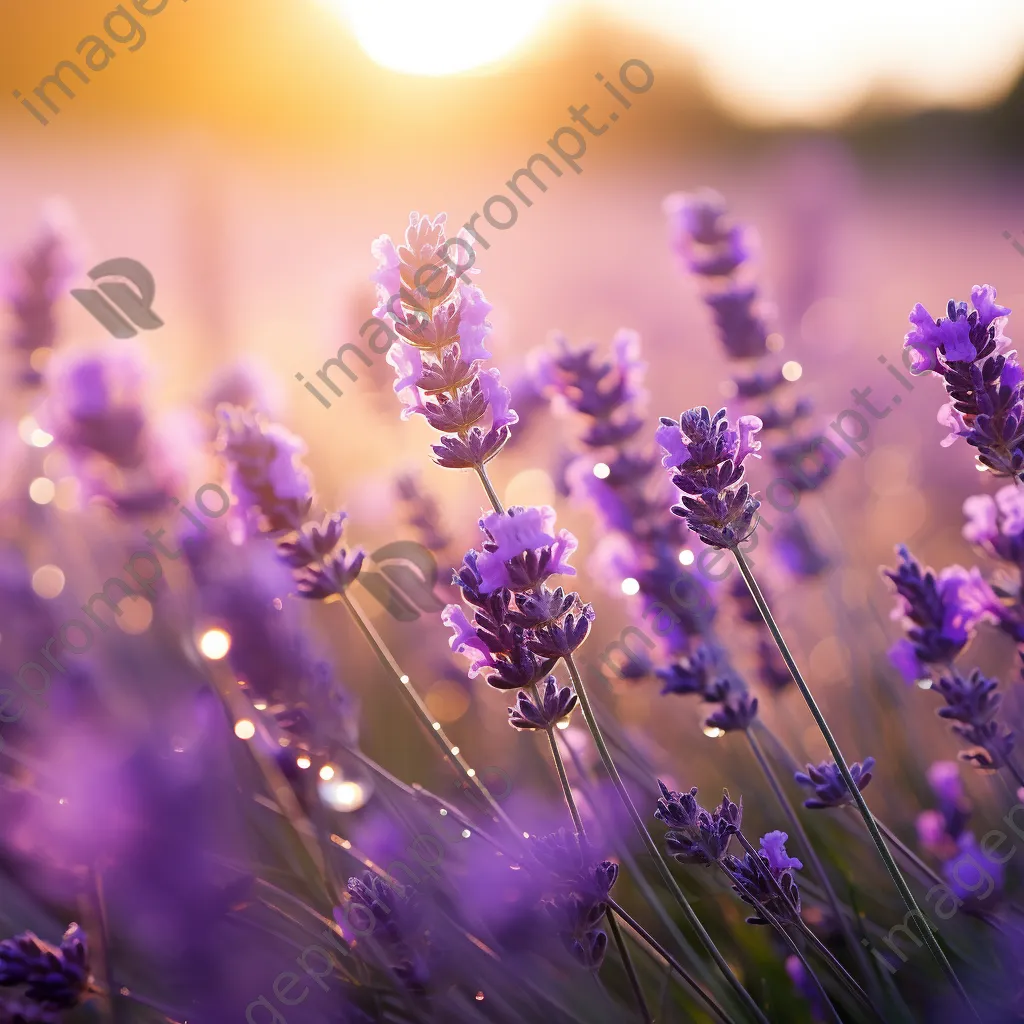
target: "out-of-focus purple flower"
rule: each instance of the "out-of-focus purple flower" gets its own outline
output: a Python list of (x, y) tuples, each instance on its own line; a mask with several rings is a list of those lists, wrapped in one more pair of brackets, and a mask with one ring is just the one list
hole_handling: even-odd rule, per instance
[(740, 417), (737, 431), (730, 427), (725, 409), (721, 409), (712, 417), (707, 407), (696, 407), (682, 414), (678, 422), (662, 417), (660, 421), (662, 429), (659, 442), (671, 457), (680, 449), (674, 438), (679, 438), (688, 458), (676, 465), (672, 480), (682, 493), (682, 504), (673, 506), (671, 512), (685, 520), (689, 528), (711, 547), (732, 548), (749, 535), (760, 502), (751, 497), (747, 483), (742, 481), (745, 457), (755, 453), (761, 444), (753, 438), (762, 425), (757, 417)]
[(230, 486), (245, 514), (262, 515), (268, 533), (299, 530), (313, 502), (311, 478), (297, 457), (306, 451), (305, 443), (278, 424), (268, 424), (259, 416), (241, 409), (223, 406), (216, 411), (220, 422), (219, 446), (231, 469)]
[(963, 503), (963, 511), (967, 519), (962, 531), (964, 538), (980, 547), (992, 556), (1019, 565), (1024, 562), (1024, 488), (1011, 484), (999, 489), (994, 496), (985, 494), (968, 497)]
[[(825, 761), (816, 766), (808, 764), (805, 772), (796, 772), (794, 778), (797, 783), (814, 790), (815, 796), (804, 801), (804, 806), (809, 809), (820, 809), (840, 807), (852, 802), (853, 798), (835, 761)], [(858, 762), (849, 765), (850, 773), (860, 792), (866, 787), (872, 778), (871, 772), (875, 762), (875, 758), (867, 757), (862, 763)]]
[(974, 286), (971, 296), (974, 309), (969, 311), (967, 302), (948, 301), (945, 317), (934, 319), (919, 302), (909, 317), (912, 327), (903, 344), (914, 352), (913, 374), (933, 372), (942, 377), (950, 402), (940, 410), (939, 419), (952, 431), (942, 444), (948, 446), (961, 436), (978, 451), (977, 461), (998, 476), (1019, 479), (1024, 468), (1024, 380), (1016, 352), (1007, 351), (1010, 341), (1002, 333), (1011, 310), (996, 303), (995, 290), (991, 285)]
[(971, 815), (971, 807), (964, 794), (960, 779), (958, 765), (954, 762), (940, 761), (932, 764), (927, 773), (928, 782), (939, 802), (939, 810), (926, 810), (919, 815), (916, 822), (919, 839), (923, 846), (944, 859), (954, 856)]
[(936, 761), (927, 769), (926, 776), (930, 787), (941, 802), (955, 805), (961, 803), (964, 799), (964, 793), (959, 768), (956, 762), (946, 761)]
[(492, 327), (485, 317), (491, 308), (478, 287), (469, 284), (453, 269), (443, 212), (432, 219), (413, 211), (405, 236), (405, 245), (397, 247), (387, 235), (380, 236), (370, 247), (379, 264), (373, 278), (377, 285), (378, 305), (373, 314), (383, 320), (391, 317), (397, 334), (386, 358), (396, 370), (395, 390), (404, 406), (402, 416), (423, 415), (434, 429), (445, 435), (433, 448), (436, 463), (449, 468), (481, 466), (495, 456), (508, 440), (519, 415), (510, 407), (511, 393), (501, 384), (498, 369), (482, 369), (481, 362), (490, 356), (485, 346)]
[(824, 1021), (830, 1019), (830, 1012), (823, 999), (820, 990), (808, 973), (800, 959), (795, 955), (790, 955), (785, 962), (786, 971), (797, 990), (808, 1003), (815, 1021)]
[(957, 898), (969, 905), (982, 903), (1002, 891), (1004, 880), (1004, 868), (1001, 862), (981, 850), (972, 832), (964, 832), (958, 839), (957, 852), (949, 858), (943, 866), (943, 873), (951, 890)]
[(80, 460), (97, 453), (118, 468), (129, 469), (140, 466), (147, 453), (147, 424), (142, 395), (145, 373), (140, 349), (126, 345), (86, 354), (76, 353), (53, 358), (47, 372), (50, 395), (46, 404), (46, 424), (58, 442)]
[(19, 384), (35, 388), (42, 382), (42, 372), (30, 362), (33, 352), (55, 348), (57, 332), (56, 305), (77, 270), (77, 259), (72, 255), (66, 214), (52, 206), (44, 214), (35, 239), (26, 249), (12, 260), (4, 275), (3, 296), (11, 311), (11, 331), (9, 342), (19, 360)]
[(420, 531), (421, 541), (430, 551), (439, 552), (446, 548), (450, 542), (451, 538), (441, 521), (441, 514), (437, 503), (431, 494), (422, 489), (417, 478), (412, 474), (406, 473), (399, 476), (396, 480), (396, 490), (400, 499), (407, 504), (409, 511), (408, 521)]
[(671, 791), (659, 780), (660, 795), (654, 815), (670, 829), (665, 836), (666, 848), (670, 855), (681, 862), (707, 866), (722, 861), (727, 854), (732, 837), (740, 830), (742, 819), (742, 799), (739, 805), (732, 802), (726, 789), (719, 807), (710, 812), (696, 802), (697, 786), (684, 793)]

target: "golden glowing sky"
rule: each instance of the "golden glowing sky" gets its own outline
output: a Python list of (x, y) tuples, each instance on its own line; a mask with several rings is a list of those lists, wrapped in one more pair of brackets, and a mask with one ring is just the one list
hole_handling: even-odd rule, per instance
[(363, 50), (380, 65), (407, 74), (445, 75), (487, 66), (524, 50), (533, 39), (556, 33), (564, 23), (556, 16), (566, 10), (598, 13), (653, 32), (661, 39), (672, 42), (693, 62), (708, 88), (729, 112), (751, 124), (832, 124), (874, 98), (908, 110), (932, 106), (975, 107), (993, 102), (1006, 92), (1024, 67), (1024, 0), (860, 0), (855, 4), (823, 3), (819, 0), (525, 0), (447, 0), (434, 4), (420, 0), (320, 0), (345, 18)]

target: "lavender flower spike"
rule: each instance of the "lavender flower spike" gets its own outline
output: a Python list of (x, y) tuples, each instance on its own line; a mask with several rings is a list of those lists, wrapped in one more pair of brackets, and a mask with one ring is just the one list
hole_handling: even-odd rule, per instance
[[(795, 922), (800, 917), (801, 903), (799, 890), (792, 872), (803, 867), (801, 861), (788, 855), (784, 847), (789, 835), (780, 831), (772, 831), (761, 837), (758, 858), (747, 852), (742, 860), (730, 856), (726, 860), (726, 867), (736, 880), (734, 890), (742, 900), (752, 906), (759, 903), (783, 924)], [(770, 923), (758, 914), (747, 918), (747, 923), (761, 925)], [(765, 871), (769, 872), (781, 891), (782, 897), (763, 875)]]
[[(835, 761), (825, 761), (816, 766), (808, 764), (805, 772), (797, 772), (794, 776), (795, 781), (802, 786), (813, 788), (815, 796), (806, 800), (803, 805), (809, 809), (821, 809), (841, 807), (852, 802), (852, 796)], [(849, 765), (851, 775), (856, 782), (858, 790), (863, 791), (872, 778), (871, 771), (875, 764), (875, 758), (867, 757), (862, 763), (856, 762)]]
[(969, 312), (967, 302), (948, 301), (947, 316), (934, 319), (919, 302), (908, 317), (914, 329), (905, 336), (904, 347), (914, 351), (913, 374), (932, 372), (942, 377), (950, 402), (941, 408), (937, 419), (951, 430), (942, 444), (947, 447), (961, 437), (978, 451), (978, 462), (999, 477), (1021, 479), (1024, 472), (1024, 372), (1015, 351), (1008, 351), (1011, 341), (1002, 332), (1012, 310), (995, 303), (996, 290), (990, 285), (972, 287), (971, 298), (974, 309)]
[(707, 407), (695, 407), (682, 414), (678, 422), (662, 416), (655, 437), (666, 453), (663, 462), (666, 468), (673, 469), (672, 481), (682, 492), (681, 505), (672, 506), (671, 512), (685, 520), (690, 529), (707, 545), (717, 548), (733, 548), (749, 535), (760, 502), (751, 496), (748, 484), (742, 481), (744, 473), (743, 461), (750, 455), (756, 456), (761, 443), (754, 438), (763, 423), (755, 416), (740, 416), (736, 429), (731, 428), (724, 407), (712, 417)]
[[(396, 371), (395, 390), (404, 404), (403, 419), (419, 413), (444, 436), (432, 449), (437, 463), (448, 468), (479, 468), (496, 455), (508, 440), (519, 415), (510, 407), (511, 395), (501, 384), (498, 369), (481, 367), (490, 354), (485, 347), (492, 326), (486, 317), (491, 308), (479, 288), (466, 282), (471, 264), (454, 268), (448, 247), (457, 240), (473, 251), (467, 240), (445, 238), (445, 213), (432, 219), (412, 212), (403, 246), (396, 246), (388, 235), (379, 236), (370, 249), (379, 262), (373, 278), (377, 284), (378, 305), (373, 314), (392, 341), (387, 358)], [(394, 320), (394, 331), (387, 324), (388, 316)]]
[(738, 806), (729, 799), (728, 790), (724, 791), (721, 805), (710, 813), (696, 802), (697, 787), (692, 787), (688, 793), (671, 792), (659, 779), (658, 784), (662, 795), (658, 800), (655, 816), (670, 828), (665, 837), (667, 852), (681, 862), (708, 866), (721, 861), (726, 856), (731, 839), (739, 831), (742, 818), (742, 801)]

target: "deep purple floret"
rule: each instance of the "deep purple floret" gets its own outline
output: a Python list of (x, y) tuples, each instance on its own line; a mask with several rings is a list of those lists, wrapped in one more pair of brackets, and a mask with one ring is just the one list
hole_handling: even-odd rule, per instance
[(913, 374), (932, 372), (942, 377), (950, 402), (939, 410), (938, 420), (951, 430), (942, 446), (949, 446), (961, 437), (978, 451), (977, 461), (997, 476), (1020, 479), (1024, 466), (1024, 372), (1003, 331), (1011, 310), (995, 302), (996, 292), (992, 285), (973, 286), (970, 298), (975, 309), (969, 310), (967, 302), (948, 301), (945, 317), (934, 319), (919, 302), (909, 316), (913, 329), (906, 335), (904, 346), (914, 352)]
[[(815, 796), (804, 801), (804, 806), (809, 809), (820, 809), (840, 807), (852, 802), (853, 798), (835, 761), (825, 761), (816, 766), (808, 764), (805, 772), (796, 772), (794, 778), (797, 783), (814, 790)], [(868, 785), (872, 778), (871, 771), (875, 764), (875, 758), (867, 757), (862, 763), (856, 762), (849, 765), (850, 773), (860, 792)]]
[[(789, 857), (785, 851), (786, 833), (775, 831), (762, 836), (757, 857), (747, 852), (742, 859), (729, 856), (725, 862), (736, 883), (733, 887), (743, 901), (754, 907), (758, 902), (781, 923), (794, 923), (801, 913), (801, 897), (792, 871), (803, 867), (798, 859)], [(771, 923), (758, 913), (746, 919), (748, 924), (762, 925)], [(766, 876), (769, 872), (775, 885)]]
[(539, 704), (523, 691), (518, 692), (516, 707), (508, 709), (510, 726), (520, 730), (548, 730), (567, 717), (576, 706), (577, 696), (567, 687), (559, 688), (554, 677), (548, 677)]
[(969, 571), (959, 566), (948, 567), (936, 576), (931, 570), (923, 570), (904, 545), (896, 548), (901, 564), (894, 570), (885, 570), (884, 574), (893, 582), (900, 601), (894, 614), (905, 619), (907, 639), (896, 645), (890, 656), (909, 683), (928, 676), (928, 665), (943, 665), (952, 661), (967, 645), (978, 623), (984, 620), (998, 622), (1005, 616), (997, 596), (975, 568)]
[(670, 829), (665, 836), (666, 848), (670, 855), (681, 862), (709, 866), (725, 858), (732, 837), (739, 831), (742, 818), (742, 800), (738, 806), (730, 800), (727, 790), (723, 792), (722, 802), (716, 810), (710, 812), (698, 804), (696, 799), (697, 787), (693, 787), (686, 793), (671, 791), (659, 780), (658, 784), (662, 795), (658, 800), (655, 816)]
[(743, 462), (748, 455), (756, 455), (761, 443), (754, 438), (762, 422), (755, 416), (741, 416), (735, 430), (730, 426), (725, 408), (712, 416), (706, 407), (696, 407), (682, 414), (678, 422), (662, 416), (655, 437), (666, 453), (663, 462), (665, 468), (673, 469), (672, 482), (682, 493), (682, 505), (672, 506), (672, 512), (685, 520), (690, 529), (712, 548), (732, 548), (750, 534), (759, 502), (750, 495), (748, 486), (742, 479), (744, 472)]

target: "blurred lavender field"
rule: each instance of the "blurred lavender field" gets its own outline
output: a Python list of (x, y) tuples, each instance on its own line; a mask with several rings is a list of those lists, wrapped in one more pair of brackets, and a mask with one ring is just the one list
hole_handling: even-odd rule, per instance
[[(169, 9), (150, 25), (150, 45), (99, 78), (43, 130), (13, 103), (2, 119), (3, 371), (0, 454), (0, 941), (0, 1022), (159, 1022), (887, 1020), (1023, 1020), (1019, 845), (1024, 791), (1008, 732), (1020, 731), (1021, 565), (1014, 315), (1024, 303), (1020, 69), (968, 109), (884, 89), (852, 112), (771, 122), (770, 88), (757, 116), (698, 73), (700, 47), (652, 30), (655, 2), (643, 16), (567, 4), (545, 31), (490, 66), (429, 76), (381, 67), (356, 18), (303, 3), (287, 24), (273, 6)], [(474, 273), (424, 301), (409, 283), (443, 239), (437, 213), (449, 238), (570, 120), (565, 108), (613, 103), (594, 79), (630, 59), (648, 63), (655, 83), (569, 168), (501, 231), (481, 220)], [(764, 505), (729, 522), (758, 534), (748, 559), (786, 640), (949, 963), (931, 957), (728, 550), (707, 581), (701, 530), (672, 511), (683, 478), (694, 501), (735, 494), (740, 472)], [(118, 343), (70, 295), (97, 262), (135, 258), (154, 275), (160, 327)], [(11, 88), (27, 89), (107, 11), (91, 8), (47, 35), (19, 2), (6, 11)], [(824, 434), (867, 388), (886, 413), (807, 484), (777, 448)], [(397, 284), (404, 267), (398, 374), (358, 333)], [(894, 379), (916, 302), (929, 310), (920, 338), (945, 340), (928, 371), (909, 390)], [(753, 334), (715, 324), (709, 297), (737, 282), (757, 285)], [(798, 520), (821, 560), (796, 564), (791, 517), (764, 497), (780, 475), (800, 491)], [(436, 465), (439, 433), (479, 453), (460, 469)], [(1001, 433), (986, 471), (962, 436), (986, 427)], [(316, 374), (348, 342), (354, 380), (332, 370), (339, 397)], [(728, 409), (729, 431), (679, 416), (698, 406)], [(437, 577), (386, 549), (430, 551)]]

